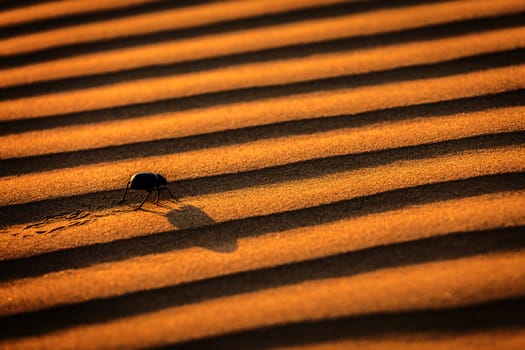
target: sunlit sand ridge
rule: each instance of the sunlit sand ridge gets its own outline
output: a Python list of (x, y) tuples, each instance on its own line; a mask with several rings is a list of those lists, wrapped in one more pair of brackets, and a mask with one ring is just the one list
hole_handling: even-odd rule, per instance
[[(174, 346), (185, 348), (444, 348), (525, 348), (525, 187), (525, 2), (513, 0), (396, 1), (206, 1), (173, 3), (151, 0), (126, 1), (38, 1), (23, 5), (11, 1), (0, 4), (0, 167), (0, 338), (0, 348), (144, 348)], [(133, 190), (124, 203), (118, 204), (130, 175), (141, 170), (165, 174), (177, 201), (163, 193), (157, 206), (155, 192), (140, 210), (133, 210), (147, 193)]]

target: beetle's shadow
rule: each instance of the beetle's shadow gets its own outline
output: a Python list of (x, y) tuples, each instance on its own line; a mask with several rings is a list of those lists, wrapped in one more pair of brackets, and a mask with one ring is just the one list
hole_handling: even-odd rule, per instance
[(218, 252), (226, 253), (235, 251), (237, 248), (237, 243), (235, 235), (215, 233), (208, 229), (200, 230), (216, 223), (206, 212), (195, 206), (179, 202), (175, 205), (171, 204), (169, 205), (163, 204), (159, 205), (164, 209), (162, 212), (142, 209), (143, 210), (165, 216), (171, 224), (178, 229), (191, 231), (191, 229), (195, 229), (193, 233), (181, 235), (181, 239), (191, 239), (191, 245), (198, 246)]

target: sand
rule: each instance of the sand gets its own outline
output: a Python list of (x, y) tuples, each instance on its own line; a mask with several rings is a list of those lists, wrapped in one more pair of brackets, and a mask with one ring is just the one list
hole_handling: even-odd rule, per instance
[[(0, 348), (32, 349), (65, 348), (256, 348), (317, 349), (340, 348), (523, 348), (525, 344), (525, 238), (525, 49), (524, 2), (515, 0), (407, 1), (235, 1), (170, 4), (147, 0), (128, 2), (39, 2), (24, 6), (6, 3), (0, 15), (0, 52), (0, 236)], [(146, 193), (132, 190), (125, 203), (118, 203), (130, 175), (141, 170), (165, 174), (177, 201), (163, 194), (157, 206), (154, 193), (141, 210), (134, 210)]]

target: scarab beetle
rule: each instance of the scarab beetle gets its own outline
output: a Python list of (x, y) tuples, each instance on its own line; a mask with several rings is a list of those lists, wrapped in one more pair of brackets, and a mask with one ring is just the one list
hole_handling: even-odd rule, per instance
[(167, 182), (166, 178), (159, 174), (155, 173), (145, 172), (134, 174), (128, 182), (126, 188), (125, 192), (122, 198), (119, 202), (119, 204), (123, 202), (127, 193), (129, 188), (137, 190), (145, 190), (147, 193), (145, 197), (138, 207), (134, 210), (140, 209), (145, 202), (151, 194), (151, 193), (155, 188), (157, 191), (157, 199), (156, 204), (158, 205), (161, 190), (167, 190), (171, 198), (176, 199), (171, 192), (167, 186)]

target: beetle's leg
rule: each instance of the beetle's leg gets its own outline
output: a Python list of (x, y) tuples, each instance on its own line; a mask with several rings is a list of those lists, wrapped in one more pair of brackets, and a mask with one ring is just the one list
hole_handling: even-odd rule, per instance
[(130, 181), (127, 182), (129, 183), (127, 183), (125, 192), (122, 198), (118, 203), (119, 204), (123, 202), (128, 191), (130, 183)]
[(151, 194), (152, 191), (150, 190), (145, 197), (139, 206), (133, 210), (137, 210), (140, 209), (145, 202)]
[(164, 188), (167, 190), (169, 194), (171, 199), (176, 199), (174, 200), (179, 201), (179, 199), (173, 195), (171, 191), (170, 191), (168, 187)]
[(161, 190), (160, 187), (157, 187), (157, 197), (156, 204), (159, 205), (160, 193)]

